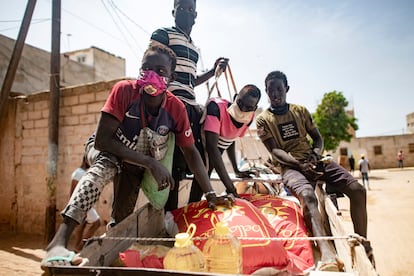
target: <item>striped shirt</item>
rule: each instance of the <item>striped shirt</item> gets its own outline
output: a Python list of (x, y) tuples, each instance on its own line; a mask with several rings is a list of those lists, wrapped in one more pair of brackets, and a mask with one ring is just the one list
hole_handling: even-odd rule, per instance
[(151, 39), (152, 41), (156, 41), (169, 47), (174, 51), (177, 57), (177, 64), (175, 72), (177, 75), (177, 79), (171, 82), (168, 88), (172, 93), (182, 100), (191, 104), (195, 102), (195, 94), (194, 90), (197, 73), (197, 64), (199, 57), (199, 51), (192, 41), (191, 37), (185, 34), (175, 27), (170, 28), (161, 28), (153, 32)]

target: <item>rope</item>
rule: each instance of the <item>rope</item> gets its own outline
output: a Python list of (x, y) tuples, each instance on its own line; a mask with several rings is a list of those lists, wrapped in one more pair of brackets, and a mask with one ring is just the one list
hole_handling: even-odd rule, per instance
[(228, 74), (229, 76), (233, 86), (234, 93), (237, 94), (237, 91), (232, 73), (231, 72), (230, 66), (228, 63), (225, 71), (220, 70), (216, 69), (215, 76), (215, 78), (212, 85), (211, 86), (208, 90), (208, 94), (207, 101), (209, 100), (214, 89), (215, 88), (216, 88), (218, 96), (218, 97), (222, 98), (222, 96), (218, 86), (218, 82), (221, 75), (224, 73), (226, 81), (228, 91), (229, 95), (229, 99), (231, 102), (233, 98), (232, 95), (231, 90), (230, 88)]
[(226, 81), (228, 91), (229, 95), (229, 100), (232, 101), (233, 101), (233, 97), (232, 97), (230, 88), (229, 83), (227, 70), (225, 71), (224, 72), (224, 73)]
[[(347, 236), (334, 236), (312, 237), (236, 237), (240, 240), (259, 241), (268, 241), (266, 240), (275, 241), (301, 241), (305, 240), (310, 241), (316, 241), (339, 240), (348, 240), (348, 242), (354, 246), (359, 244), (366, 239), (356, 234), (352, 234)], [(105, 236), (103, 237), (93, 237), (86, 240), (89, 242), (93, 241), (112, 240), (119, 240), (140, 241), (149, 241), (170, 242), (174, 242), (176, 238), (163, 238), (141, 237), (109, 237)], [(192, 240), (207, 240), (209, 237), (193, 237)]]
[(212, 93), (214, 89), (215, 88), (216, 88), (218, 95), (221, 99), (221, 94), (219, 89), (218, 86), (218, 81), (220, 77), (223, 72), (222, 70), (218, 70), (218, 68), (216, 68), (215, 74), (215, 78), (213, 83), (211, 87), (208, 92), (208, 96), (206, 102), (207, 103), (210, 98)]
[(227, 68), (229, 72), (230, 78), (233, 86), (233, 90), (234, 90), (236, 94), (238, 90), (237, 90), (234, 80), (230, 65), (228, 63)]
[(362, 244), (362, 241), (366, 240), (366, 239), (360, 236), (358, 237), (353, 236), (348, 239), (348, 244), (350, 248), (350, 251), (352, 263), (352, 269), (355, 269), (356, 267), (356, 256), (355, 247), (358, 245)]

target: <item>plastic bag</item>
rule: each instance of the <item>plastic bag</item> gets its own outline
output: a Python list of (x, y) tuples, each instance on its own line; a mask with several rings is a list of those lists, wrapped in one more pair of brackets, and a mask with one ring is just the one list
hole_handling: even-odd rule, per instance
[[(169, 188), (164, 189), (158, 192), (158, 185), (155, 179), (151, 173), (147, 168), (144, 173), (143, 178), (141, 184), (141, 188), (147, 198), (152, 205), (155, 209), (160, 210), (164, 207), (168, 199), (169, 193)], [(165, 147), (163, 145), (163, 152), (165, 149), (164, 157), (158, 161), (166, 167), (169, 172), (172, 173), (172, 166), (173, 158), (175, 143), (175, 137), (173, 133), (169, 133), (167, 142)]]

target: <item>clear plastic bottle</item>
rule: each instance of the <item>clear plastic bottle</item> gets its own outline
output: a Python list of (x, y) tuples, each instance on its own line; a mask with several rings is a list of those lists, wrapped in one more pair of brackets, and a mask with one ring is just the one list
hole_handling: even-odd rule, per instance
[(218, 222), (215, 226), (214, 235), (209, 238), (206, 242), (203, 248), (203, 253), (205, 257), (206, 261), (206, 268), (207, 272), (229, 274), (242, 274), (242, 249), (240, 241), (230, 233), (230, 231), (226, 223)]
[(201, 272), (205, 271), (205, 259), (203, 254), (200, 249), (196, 247), (191, 239), (195, 232), (196, 226), (191, 223), (187, 231), (188, 232), (180, 233), (176, 234), (175, 239), (174, 247), (169, 250), (163, 261), (164, 269), (177, 270), (195, 272)]

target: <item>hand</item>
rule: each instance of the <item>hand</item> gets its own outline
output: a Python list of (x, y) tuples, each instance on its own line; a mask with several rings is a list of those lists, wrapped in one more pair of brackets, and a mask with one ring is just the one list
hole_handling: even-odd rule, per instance
[(314, 148), (311, 153), (308, 159), (309, 159), (309, 161), (315, 164), (320, 161), (320, 160), (322, 157), (320, 151), (320, 149), (318, 148)]
[(316, 171), (316, 164), (314, 164), (311, 162), (304, 162), (306, 163), (301, 163), (299, 166), (300, 170), (307, 179), (315, 181), (323, 175), (323, 172), (320, 172)]
[(231, 195), (235, 198), (240, 198), (240, 197), (235, 187), (234, 186), (230, 188), (226, 188), (226, 191), (227, 195)]
[(206, 195), (206, 198), (208, 202), (208, 207), (213, 210), (215, 210), (218, 205), (224, 205), (228, 208), (232, 208), (233, 203), (235, 202), (235, 198), (233, 194), (229, 194), (224, 196), (218, 196), (214, 193), (210, 193)]
[(214, 68), (215, 72), (218, 70), (220, 70), (224, 72), (225, 71), (228, 64), (229, 59), (227, 58), (221, 57), (217, 59), (214, 64)]
[(158, 161), (154, 159), (153, 159), (149, 167), (152, 175), (157, 182), (158, 186), (158, 191), (160, 191), (170, 187), (170, 191), (174, 189), (174, 180), (172, 176), (168, 170)]

